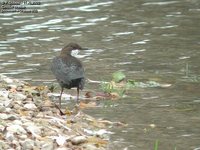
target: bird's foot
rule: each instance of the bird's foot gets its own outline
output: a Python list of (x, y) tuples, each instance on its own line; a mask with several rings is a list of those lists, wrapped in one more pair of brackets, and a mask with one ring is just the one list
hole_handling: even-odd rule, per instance
[(54, 104), (57, 109), (58, 109), (61, 116), (62, 116), (66, 114), (64, 113), (63, 112), (58, 105)]

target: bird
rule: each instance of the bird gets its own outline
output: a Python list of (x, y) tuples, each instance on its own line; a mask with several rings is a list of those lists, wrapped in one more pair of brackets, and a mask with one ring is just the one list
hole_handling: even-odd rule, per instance
[(84, 88), (85, 82), (85, 73), (84, 68), (80, 60), (70, 54), (74, 50), (84, 50), (88, 48), (83, 48), (79, 45), (76, 43), (71, 42), (63, 48), (62, 49), (59, 56), (55, 56), (52, 61), (51, 66), (51, 70), (56, 78), (61, 88), (61, 90), (59, 98), (59, 108), (61, 108), (61, 100), (62, 94), (65, 88), (68, 89), (70, 89), (74, 87), (77, 88), (77, 104), (79, 100), (79, 90), (81, 90)]

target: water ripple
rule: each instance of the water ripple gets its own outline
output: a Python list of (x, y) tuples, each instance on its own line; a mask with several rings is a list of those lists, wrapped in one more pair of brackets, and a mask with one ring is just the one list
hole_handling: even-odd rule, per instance
[(54, 6), (60, 5), (71, 4), (76, 3), (81, 1), (79, 0), (68, 1), (70, 0), (62, 2), (56, 2), (43, 4), (42, 3), (41, 7)]
[(141, 4), (146, 6), (147, 5), (167, 5), (171, 4), (178, 3), (178, 1), (167, 1), (165, 2), (149, 2)]
[(47, 38), (43, 38), (37, 39), (40, 41), (53, 41), (55, 39), (59, 39), (61, 37), (51, 37)]
[(33, 15), (20, 15), (18, 16), (13, 16), (13, 18), (21, 18), (19, 19), (24, 18), (33, 18), (35, 16)]
[(116, 33), (111, 34), (117, 36), (125, 35), (129, 35), (135, 33), (133, 32), (120, 32)]
[(19, 41), (26, 41), (32, 39), (36, 39), (38, 37), (33, 37), (27, 36), (29, 37), (20, 37), (12, 39), (8, 39), (8, 41), (7, 39), (8, 43), (11, 43)]
[(107, 1), (109, 2), (103, 2), (95, 3), (90, 5), (80, 6), (81, 7), (68, 8), (70, 7), (59, 10), (57, 11), (68, 11), (69, 10), (78, 11), (89, 12), (98, 11), (100, 10), (96, 7), (101, 6), (109, 6), (114, 2), (111, 1)]
[(108, 17), (104, 17), (100, 18), (88, 19), (86, 20), (89, 22), (96, 23), (94, 22), (104, 21), (108, 19)]
[(167, 37), (172, 37), (178, 35), (176, 34), (162, 34), (162, 36)]
[(26, 54), (28, 55), (25, 54), (23, 55), (18, 55), (15, 57), (22, 58), (29, 58), (33, 56), (30, 54)]
[(0, 66), (6, 66), (16, 64), (16, 62), (5, 62), (0, 64), (2, 65)]
[(134, 22), (136, 23), (131, 23), (132, 26), (136, 26), (149, 24), (146, 22)]
[(32, 24), (30, 25), (26, 25), (21, 27), (21, 29), (16, 29), (14, 30), (19, 32), (23, 31), (21, 32), (26, 31), (35, 31), (33, 30), (38, 31), (36, 30), (37, 28), (39, 32), (40, 29), (44, 28), (48, 28), (48, 26), (40, 24)]
[(48, 20), (48, 21), (43, 23), (43, 25), (47, 25), (59, 23), (63, 21), (62, 19), (51, 19), (53, 20)]
[(32, 67), (35, 66), (40, 66), (42, 64), (36, 63), (37, 64), (31, 63), (26, 63), (26, 66)]
[(33, 71), (35, 69), (29, 68), (27, 69), (20, 69), (12, 70), (8, 70), (8, 72), (7, 73), (3, 73), (1, 74), (9, 75), (13, 75), (25, 73)]
[(116, 65), (121, 65), (132, 64), (132, 62), (121, 62), (117, 63), (113, 63)]
[(145, 40), (144, 40), (132, 43), (133, 44), (135, 45), (140, 44), (145, 44), (149, 41), (151, 40), (147, 39)]
[(169, 25), (167, 26), (155, 27), (152, 28), (156, 29), (166, 29), (178, 27), (178, 25)]
[(14, 18), (7, 17), (3, 17), (5, 18), (1, 17), (0, 16), (0, 20), (12, 20)]
[(2, 55), (14, 53), (11, 51), (1, 51), (0, 53), (0, 57)]

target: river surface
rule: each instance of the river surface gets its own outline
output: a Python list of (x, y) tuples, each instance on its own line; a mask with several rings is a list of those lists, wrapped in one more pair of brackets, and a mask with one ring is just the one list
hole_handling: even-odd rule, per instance
[[(94, 80), (102, 80), (109, 81), (113, 72), (120, 70), (126, 74), (127, 78), (139, 81), (153, 80), (158, 82), (171, 84), (171, 87), (165, 88), (137, 88), (128, 92), (128, 96), (117, 101), (102, 102), (106, 107), (95, 108), (84, 110), (95, 117), (99, 117), (108, 119), (112, 121), (119, 121), (129, 124), (125, 127), (117, 127), (112, 129), (111, 142), (109, 149), (122, 150), (153, 150), (155, 141), (158, 141), (158, 150), (200, 150), (200, 37), (200, 0), (115, 0), (111, 1), (101, 0), (42, 0), (40, 5), (27, 6), (28, 9), (35, 9), (39, 13), (21, 13), (17, 12), (7, 13), (0, 13), (0, 73), (13, 77), (29, 81), (33, 84), (50, 84), (54, 77), (49, 69), (49, 65), (53, 57), (59, 54), (60, 49), (69, 42), (76, 42), (90, 50), (82, 51), (78, 55), (85, 67), (87, 78)], [(95, 86), (87, 82), (85, 90), (91, 89)]]

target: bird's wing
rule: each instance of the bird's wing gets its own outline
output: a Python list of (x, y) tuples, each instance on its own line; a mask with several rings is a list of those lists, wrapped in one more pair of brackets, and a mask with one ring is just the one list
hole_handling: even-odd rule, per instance
[[(84, 70), (81, 63), (76, 58), (71, 58), (68, 60), (58, 56), (59, 57), (55, 57), (52, 62), (51, 69), (54, 74), (58, 80), (65, 82), (63, 83), (68, 83), (72, 80), (80, 78), (84, 78)], [(74, 60), (75, 59), (75, 62)]]

